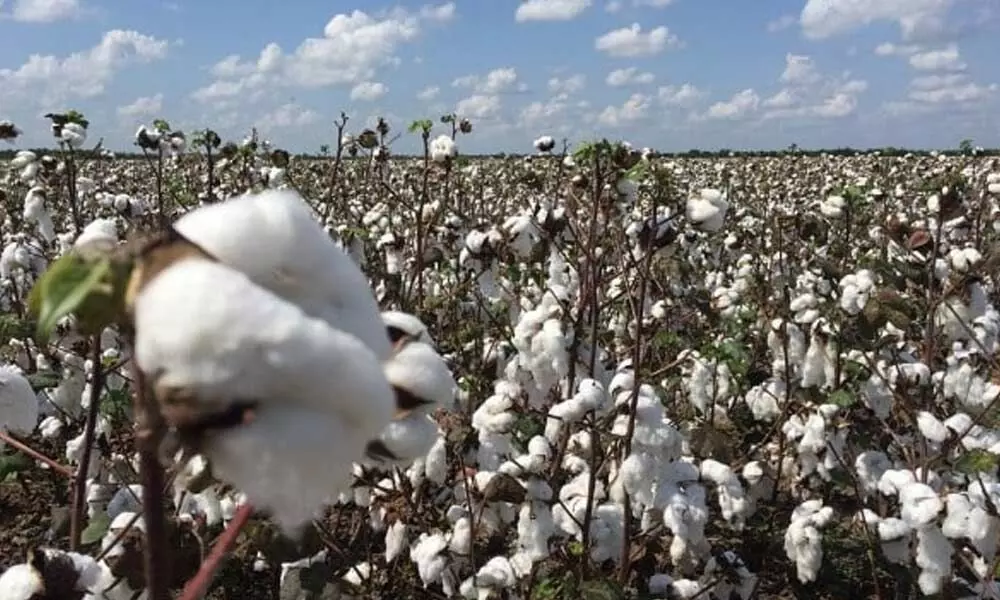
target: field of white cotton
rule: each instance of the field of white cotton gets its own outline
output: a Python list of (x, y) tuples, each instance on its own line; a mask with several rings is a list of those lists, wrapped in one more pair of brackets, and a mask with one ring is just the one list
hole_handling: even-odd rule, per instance
[[(394, 157), (388, 122), (351, 133), (338, 121), (335, 151), (324, 157), (293, 156), (255, 135), (226, 144), (214, 131), (180, 132), (161, 120), (136, 131), (137, 158), (89, 147), (90, 125), (81, 114), (52, 115), (53, 148), (17, 151), (0, 166), (0, 600), (259, 598), (653, 599), (658, 598), (1000, 598), (1000, 552), (1000, 159), (979, 153), (802, 153), (681, 159), (607, 140), (570, 147), (542, 134), (527, 157), (471, 158), (460, 152), (473, 123), (451, 115), (444, 125), (416, 120), (408, 130), (423, 140), (424, 156)], [(17, 127), (0, 122), (0, 133), (16, 144)]]

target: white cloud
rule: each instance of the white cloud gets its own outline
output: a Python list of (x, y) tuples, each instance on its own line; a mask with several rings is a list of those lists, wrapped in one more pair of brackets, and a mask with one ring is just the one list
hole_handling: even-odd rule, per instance
[(119, 70), (133, 64), (140, 64), (162, 59), (167, 55), (169, 43), (134, 31), (126, 30), (112, 30), (105, 33), (99, 43), (91, 49), (61, 58), (50, 55), (31, 55), (25, 63), (16, 69), (0, 69), (0, 98), (13, 103), (18, 100), (30, 99), (37, 104), (40, 100), (46, 108), (56, 106), (72, 98), (91, 98), (102, 94)]
[(266, 45), (255, 61), (243, 61), (240, 57), (228, 56), (211, 69), (218, 80), (194, 92), (191, 97), (204, 102), (212, 102), (224, 97), (233, 97), (257, 90), (280, 87), (319, 88), (337, 85), (354, 85), (375, 78), (378, 69), (398, 62), (397, 51), (403, 46), (414, 41), (421, 33), (425, 24), (445, 22), (453, 18), (455, 11), (453, 2), (436, 6), (426, 6), (415, 12), (404, 9), (396, 9), (374, 16), (360, 10), (334, 15), (324, 28), (322, 37), (304, 39), (293, 52), (285, 52), (276, 42)]
[(664, 8), (672, 4), (675, 0), (633, 0), (633, 4), (637, 6), (645, 6), (655, 8)]
[(629, 26), (607, 32), (595, 40), (595, 49), (615, 57), (631, 57), (652, 56), (660, 53), (669, 47), (675, 47), (680, 45), (680, 40), (663, 25), (644, 33), (637, 22)]
[(605, 6), (605, 11), (613, 14), (619, 12), (623, 7), (623, 2), (620, 0), (610, 0)]
[[(11, 18), (16, 21), (27, 23), (48, 23), (73, 18), (79, 15), (82, 9), (78, 0), (15, 0), (12, 7)], [(0, 2), (0, 8), (2, 8), (2, 2)]]
[(582, 90), (586, 83), (586, 77), (582, 74), (577, 74), (564, 78), (553, 77), (549, 79), (548, 84), (549, 90), (555, 93), (562, 93), (571, 94)]
[(473, 75), (468, 75), (455, 79), (452, 83), (452, 87), (465, 87), (472, 88), (476, 94), (492, 95), (507, 91), (515, 87), (518, 81), (518, 75), (515, 68), (511, 67), (498, 68), (491, 71), (484, 77)]
[(516, 22), (539, 21), (565, 21), (574, 19), (583, 13), (586, 9), (592, 5), (592, 0), (526, 0), (519, 5), (515, 13)]
[(496, 117), (501, 108), (501, 103), (499, 97), (494, 95), (476, 94), (459, 101), (456, 106), (455, 113), (462, 117), (478, 119), (486, 119)]
[(646, 85), (652, 83), (656, 77), (652, 73), (646, 72), (639, 72), (636, 67), (628, 67), (630, 68), (617, 69), (610, 72), (605, 79), (606, 84), (612, 87), (620, 87), (632, 84)]
[(920, 51), (920, 47), (915, 45), (898, 45), (890, 42), (886, 42), (878, 45), (875, 49), (875, 54), (881, 56), (909, 56)]
[(962, 62), (958, 45), (953, 43), (943, 48), (915, 53), (909, 57), (909, 64), (915, 69), (925, 71), (961, 71), (966, 68), (966, 64)]
[(634, 93), (620, 106), (608, 106), (598, 115), (597, 120), (602, 124), (613, 127), (635, 122), (646, 118), (651, 104), (651, 100), (650, 96), (639, 93)]
[(570, 126), (566, 119), (571, 108), (567, 94), (558, 94), (545, 101), (535, 101), (522, 108), (518, 118), (519, 127), (531, 131), (543, 130), (548, 131), (567, 131)]
[(440, 87), (436, 86), (430, 86), (423, 89), (417, 94), (417, 99), (425, 101), (430, 101), (434, 99), (439, 95), (440, 91)]
[(817, 82), (820, 77), (814, 62), (809, 56), (786, 53), (786, 66), (780, 78), (781, 83), (799, 85), (806, 85)]
[(376, 82), (364, 81), (354, 86), (350, 92), (350, 100), (373, 101), (382, 97), (387, 93), (388, 89), (386, 85), (380, 82)]
[(662, 86), (658, 88), (657, 95), (660, 103), (666, 106), (673, 106), (685, 108), (690, 108), (704, 97), (705, 93), (691, 84), (686, 83), (679, 86)]
[(805, 36), (812, 39), (822, 39), (845, 33), (878, 22), (894, 22), (898, 24), (905, 40), (938, 33), (944, 29), (944, 21), (955, 0), (807, 0), (800, 16), (800, 23)]
[(756, 111), (760, 103), (760, 98), (756, 91), (750, 87), (735, 94), (727, 101), (718, 102), (709, 107), (705, 115), (705, 118), (717, 120), (736, 120), (747, 116)]
[(260, 127), (263, 131), (273, 131), (277, 129), (294, 128), (304, 127), (316, 123), (320, 118), (319, 114), (313, 110), (304, 108), (297, 104), (293, 103), (286, 103), (263, 115), (259, 123)]
[(787, 109), (792, 107), (800, 102), (799, 97), (791, 89), (785, 88), (763, 101), (762, 105), (766, 108), (779, 109)]
[(153, 116), (161, 112), (163, 97), (162, 92), (153, 96), (139, 97), (130, 104), (118, 107), (117, 112), (119, 116), (126, 118), (134, 118), (148, 116)]
[(769, 33), (776, 33), (787, 29), (793, 26), (798, 22), (798, 18), (792, 14), (786, 14), (768, 22), (766, 28)]

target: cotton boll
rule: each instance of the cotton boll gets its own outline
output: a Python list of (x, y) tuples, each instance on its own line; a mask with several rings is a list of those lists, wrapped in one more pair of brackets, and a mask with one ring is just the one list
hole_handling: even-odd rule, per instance
[(313, 217), (310, 208), (297, 192), (290, 190), (272, 190), (257, 194), (248, 194), (220, 203), (203, 206), (184, 215), (173, 226), (180, 234), (223, 263), (245, 274), (254, 282), (296, 305), (311, 317), (320, 318), (333, 327), (355, 336), (371, 348), (377, 357), (384, 360), (390, 356), (391, 348), (377, 303), (365, 275), (344, 251), (340, 249)]
[(457, 144), (450, 136), (442, 134), (430, 141), (429, 146), (429, 151), (431, 160), (437, 163), (444, 163), (454, 158), (458, 152)]
[(396, 342), (404, 335), (408, 336), (417, 341), (427, 344), (433, 348), (436, 344), (430, 335), (425, 324), (416, 316), (412, 314), (400, 311), (385, 311), (381, 313), (381, 317), (389, 332), (389, 337), (392, 342)]
[(191, 259), (178, 262), (156, 276), (139, 292), (134, 305), (136, 337), (135, 358), (143, 372), (153, 374), (153, 384), (162, 403), (170, 394), (179, 398), (166, 404), (168, 420), (191, 423), (233, 410), (233, 402), (254, 402), (253, 418), (246, 424), (205, 433), (202, 452), (211, 463), (215, 474), (247, 493), (255, 504), (272, 509), (281, 525), (288, 530), (310, 518), (324, 501), (350, 482), (350, 463), (360, 459), (367, 440), (374, 438), (392, 417), (394, 395), (372, 350), (356, 337), (316, 319), (250, 281), (244, 275), (218, 263)]
[(38, 399), (30, 384), (18, 368), (10, 365), (2, 365), (0, 369), (0, 430), (12, 431), (17, 433), (26, 434), (31, 433), (38, 423), (39, 413), (39, 406)]
[(706, 231), (713, 232), (721, 230), (724, 224), (725, 217), (730, 205), (720, 190), (707, 188), (701, 190), (699, 194), (688, 199), (686, 207), (688, 219), (698, 227)]
[(402, 552), (406, 548), (407, 536), (407, 526), (401, 521), (396, 521), (386, 529), (385, 540), (385, 548), (386, 546), (385, 556), (386, 562), (391, 564)]
[(118, 243), (117, 225), (112, 219), (97, 219), (86, 226), (72, 245), (76, 251), (86, 258), (94, 258), (105, 256), (113, 250)]
[(30, 564), (18, 564), (9, 568), (0, 575), (0, 597), (4, 600), (28, 600), (43, 595), (45, 586), (40, 572)]
[(914, 481), (906, 484), (899, 488), (899, 495), (901, 506), (901, 518), (913, 528), (924, 527), (934, 520), (944, 507), (943, 503), (937, 493), (928, 485)]

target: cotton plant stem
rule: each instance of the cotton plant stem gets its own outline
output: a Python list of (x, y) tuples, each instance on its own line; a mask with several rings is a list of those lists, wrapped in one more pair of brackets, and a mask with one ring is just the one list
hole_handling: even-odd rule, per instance
[(75, 476), (70, 528), (70, 548), (73, 552), (78, 549), (80, 544), (85, 511), (87, 483), (90, 460), (93, 450), (97, 420), (99, 412), (101, 395), (104, 385), (104, 371), (101, 362), (102, 353), (100, 335), (95, 335), (92, 340), (91, 359), (93, 371), (90, 390), (88, 411), (84, 431), (83, 448), (79, 466)]
[(55, 471), (64, 476), (71, 479), (74, 477), (74, 470), (67, 466), (63, 465), (52, 459), (46, 456), (15, 438), (5, 431), (0, 428), (0, 439), (6, 444), (28, 456), (36, 460), (45, 464)]
[(164, 470), (158, 455), (158, 447), (163, 434), (164, 422), (153, 397), (149, 394), (145, 375), (138, 368), (134, 368), (135, 400), (138, 430), (136, 438), (139, 453), (140, 475), (143, 487), (143, 511), (145, 526), (145, 574), (149, 600), (169, 600), (169, 559), (167, 544), (167, 525), (163, 508)]
[(195, 600), (202, 597), (207, 590), (215, 574), (221, 566), (223, 559), (235, 544), (240, 533), (254, 513), (254, 508), (249, 504), (242, 504), (237, 510), (234, 516), (216, 542), (208, 555), (193, 578), (189, 580), (178, 600)]

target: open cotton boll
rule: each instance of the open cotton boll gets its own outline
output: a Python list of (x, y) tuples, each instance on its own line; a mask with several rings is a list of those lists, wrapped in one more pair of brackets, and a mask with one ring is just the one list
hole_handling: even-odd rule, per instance
[[(2, 365), (0, 369), (0, 429), (25, 434), (32, 432), (38, 423), (39, 413), (39, 404), (38, 399), (30, 384), (18, 368), (10, 365)], [(4, 442), (0, 442), (1, 448)]]
[(37, 186), (31, 188), (27, 193), (24, 199), (23, 217), (26, 222), (35, 224), (38, 228), (38, 232), (46, 242), (51, 242), (56, 239), (56, 235), (54, 225), (50, 214), (46, 206), (46, 192), (44, 188)]
[(723, 193), (716, 189), (706, 188), (700, 191), (698, 195), (687, 199), (686, 210), (687, 218), (701, 229), (711, 232), (719, 231), (723, 227), (726, 214), (730, 206)]
[(101, 569), (93, 558), (77, 553), (45, 548), (38, 548), (30, 551), (27, 562), (10, 567), (0, 577), (0, 599), (5, 600), (69, 599), (81, 597), (99, 582)]
[(206, 432), (200, 450), (212, 465), (214, 474), (245, 492), (256, 505), (270, 509), (286, 531), (309, 519), (324, 501), (350, 482), (351, 464), (362, 458), (365, 446), (392, 419), (394, 394), (373, 351), (358, 338), (303, 313), (300, 309), (250, 281), (246, 276), (224, 265), (203, 260), (187, 259), (174, 264), (146, 283), (133, 304), (136, 335), (135, 357), (139, 367), (150, 376), (169, 423), (199, 424), (198, 418), (213, 418), (232, 410), (235, 402), (256, 402), (251, 423)]
[(297, 192), (290, 190), (270, 190), (257, 194), (248, 194), (219, 203), (203, 206), (186, 214), (174, 223), (176, 231), (222, 263), (243, 273), (254, 282), (298, 306), (307, 314), (359, 338), (381, 359), (389, 358), (391, 348), (376, 300), (365, 275), (343, 250), (336, 245), (324, 229), (313, 217), (311, 209)]
[(117, 246), (119, 240), (115, 221), (108, 219), (97, 219), (88, 224), (79, 235), (73, 244), (74, 249), (84, 257), (98, 257), (107, 254)]
[(415, 315), (400, 311), (382, 311), (381, 316), (383, 322), (387, 328), (390, 340), (395, 343), (405, 335), (410, 337), (417, 341), (427, 344), (433, 348), (435, 343), (423, 321)]
[(429, 146), (429, 152), (432, 161), (439, 163), (444, 163), (458, 155), (458, 148), (456, 143), (450, 136), (442, 134), (430, 141)]

